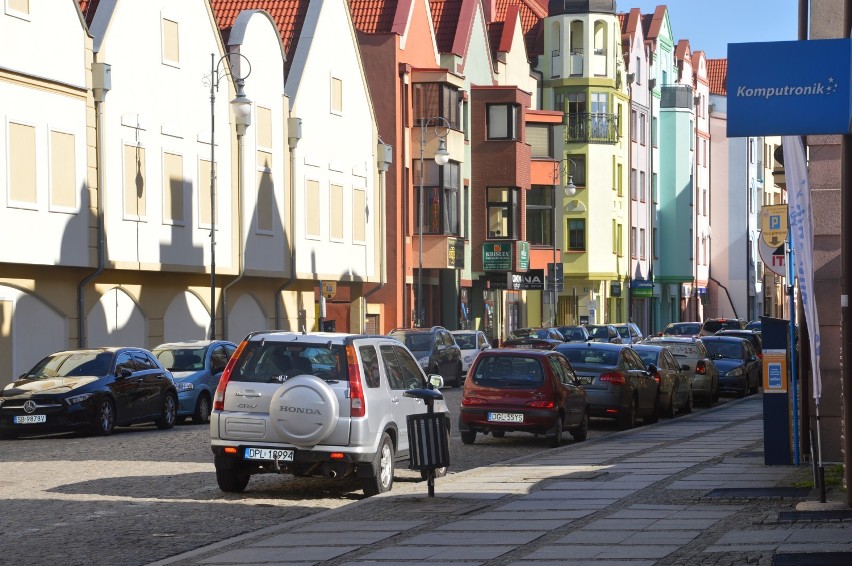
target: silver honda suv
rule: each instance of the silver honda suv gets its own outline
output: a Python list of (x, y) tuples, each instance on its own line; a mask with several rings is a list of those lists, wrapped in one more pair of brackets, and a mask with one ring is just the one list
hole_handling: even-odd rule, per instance
[[(275, 473), (334, 478), (356, 475), (366, 496), (391, 490), (396, 461), (409, 459), (409, 441), (406, 416), (427, 411), (423, 400), (403, 395), (407, 389), (443, 387), (441, 376), (434, 375), (427, 378), (414, 356), (403, 344), (391, 337), (334, 333), (298, 333), (278, 331), (252, 333), (243, 341), (228, 363), (216, 390), (210, 422), (211, 442), (218, 485), (224, 492), (242, 492), (246, 487), (252, 474)], [(435, 403), (434, 411), (448, 414), (443, 400)]]

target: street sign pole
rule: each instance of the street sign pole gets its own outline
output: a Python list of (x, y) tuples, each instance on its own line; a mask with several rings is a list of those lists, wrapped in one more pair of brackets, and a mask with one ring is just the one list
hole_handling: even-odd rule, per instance
[(790, 365), (792, 404), (793, 446), (794, 465), (800, 465), (799, 444), (799, 428), (797, 380), (797, 358), (796, 354), (797, 346), (795, 329), (796, 327), (795, 284), (794, 255), (792, 236), (788, 233), (787, 240), (787, 292), (789, 296), (790, 324)]

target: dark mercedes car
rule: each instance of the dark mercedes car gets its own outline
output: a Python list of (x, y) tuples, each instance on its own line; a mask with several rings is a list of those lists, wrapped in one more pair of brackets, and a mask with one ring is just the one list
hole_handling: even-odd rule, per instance
[(172, 376), (149, 351), (141, 348), (121, 347), (109, 347), (57, 352), (46, 357), (0, 392), (0, 437), (8, 439), (28, 434), (75, 430), (101, 435), (112, 434), (116, 426), (152, 422), (160, 429), (172, 428), (176, 422), (177, 394)]

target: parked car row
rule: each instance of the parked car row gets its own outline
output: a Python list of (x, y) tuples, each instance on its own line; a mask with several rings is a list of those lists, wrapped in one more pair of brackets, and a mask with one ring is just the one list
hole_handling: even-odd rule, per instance
[(191, 417), (194, 423), (209, 423), (213, 395), (220, 376), (237, 345), (224, 341), (194, 341), (159, 345), (153, 351), (135, 347), (105, 347), (62, 351), (48, 355), (0, 391), (0, 438), (11, 439), (26, 434), (66, 431), (77, 431), (100, 435), (112, 434), (116, 427), (142, 423), (153, 423), (160, 429), (170, 429), (176, 423)]

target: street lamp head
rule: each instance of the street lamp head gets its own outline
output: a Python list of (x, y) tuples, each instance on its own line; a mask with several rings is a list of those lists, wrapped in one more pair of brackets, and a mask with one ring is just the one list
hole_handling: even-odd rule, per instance
[(446, 144), (444, 138), (439, 138), (439, 147), (434, 157), (434, 160), (437, 165), (442, 166), (446, 165), (449, 161), (450, 157), (450, 154), (446, 147)]
[(246, 97), (244, 90), (244, 80), (239, 78), (236, 82), (236, 96), (230, 103), (235, 117), (240, 118), (247, 117), (251, 112), (252, 101)]
[(573, 175), (569, 175), (568, 181), (564, 188), (564, 192), (566, 196), (571, 197), (575, 196), (577, 188), (573, 181)]

